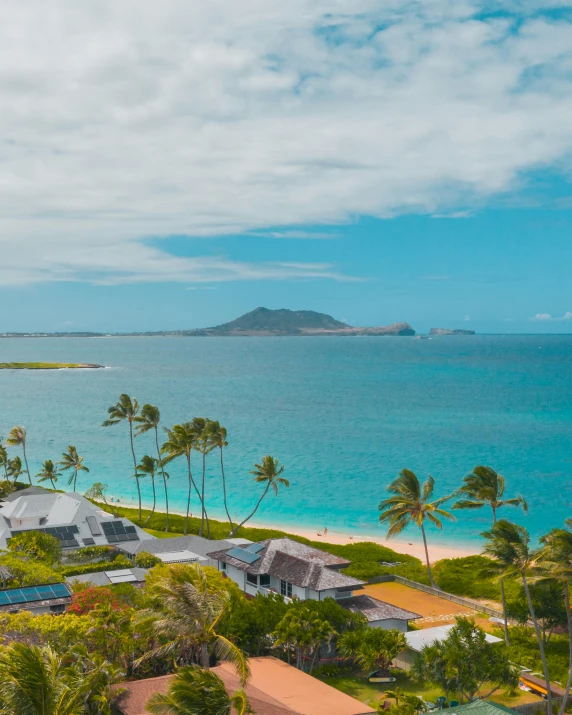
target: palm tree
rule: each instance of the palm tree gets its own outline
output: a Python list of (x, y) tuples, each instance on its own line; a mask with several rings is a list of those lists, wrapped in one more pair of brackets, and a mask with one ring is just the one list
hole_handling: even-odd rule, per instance
[(46, 481), (50, 481), (53, 489), (56, 489), (55, 483), (57, 482), (59, 476), (61, 476), (61, 472), (58, 471), (57, 467), (52, 460), (47, 459), (43, 463), (41, 469), (37, 474), (38, 482), (41, 483)]
[(7, 470), (8, 466), (8, 454), (6, 449), (3, 444), (3, 438), (0, 437), (0, 466), (2, 466), (4, 470), (4, 475), (7, 480), (8, 476)]
[(433, 578), (430, 562), (425, 529), (425, 521), (427, 520), (438, 528), (442, 529), (441, 517), (453, 521), (457, 520), (453, 515), (441, 508), (442, 504), (451, 498), (451, 495), (431, 501), (434, 489), (434, 478), (429, 476), (422, 486), (416, 475), (408, 469), (403, 469), (399, 477), (388, 486), (388, 491), (395, 495), (379, 503), (379, 509), (381, 513), (379, 519), (381, 523), (390, 523), (386, 538), (391, 538), (401, 533), (411, 522), (421, 529), (426, 557), (426, 562), (430, 583), (434, 588), (438, 588)]
[(214, 448), (218, 448), (220, 453), (220, 461), (222, 481), (223, 491), (224, 506), (229, 522), (230, 528), (232, 531), (233, 523), (229, 511), (227, 503), (226, 481), (225, 476), (223, 456), (223, 451), (224, 447), (228, 446), (227, 437), (227, 431), (225, 427), (220, 425), (219, 421), (210, 421), (208, 427), (208, 439), (210, 443)]
[(245, 692), (241, 689), (229, 696), (221, 678), (211, 671), (204, 670), (197, 666), (189, 666), (178, 671), (171, 683), (167, 694), (155, 693), (147, 703), (145, 708), (153, 715), (229, 715), (233, 714), (242, 715), (252, 712)]
[(572, 519), (567, 519), (565, 529), (553, 529), (539, 540), (543, 545), (540, 551), (538, 564), (543, 574), (550, 578), (555, 578), (561, 581), (563, 587), (567, 619), (569, 642), (569, 674), (564, 697), (558, 715), (564, 715), (572, 683), (572, 615), (570, 603), (570, 596), (572, 580)]
[[(456, 493), (465, 497), (453, 505), (453, 509), (478, 509), (488, 506), (492, 509), (493, 525), (497, 523), (497, 509), (507, 506), (521, 507), (526, 514), (529, 509), (524, 498), (520, 495), (514, 498), (504, 499), (505, 481), (503, 477), (490, 467), (486, 466), (476, 466), (472, 473), (465, 477), (463, 486)], [(509, 639), (508, 622), (506, 611), (506, 601), (504, 581), (502, 578), (500, 582), (504, 635), (506, 644), (510, 645)]]
[(206, 518), (208, 539), (210, 536), (210, 527), (206, 510), (205, 498), (206, 455), (215, 447), (209, 440), (209, 432), (208, 434), (210, 420), (206, 418), (193, 418), (192, 423), (195, 432), (198, 436), (195, 442), (194, 448), (202, 455), (202, 474), (201, 497), (202, 509), (200, 530), (198, 535), (202, 536)]
[(18, 479), (25, 471), (23, 468), (22, 459), (18, 456), (8, 460), (7, 469), (7, 476), (12, 479), (12, 482), (15, 483)]
[(10, 430), (8, 437), (6, 440), (6, 444), (10, 446), (21, 446), (23, 451), (24, 461), (26, 468), (25, 472), (28, 476), (29, 484), (32, 484), (26, 453), (27, 435), (26, 428), (22, 426), (16, 426)]
[(169, 532), (169, 507), (167, 481), (169, 475), (165, 472), (160, 450), (158, 436), (158, 431), (160, 423), (160, 412), (159, 407), (145, 403), (141, 409), (141, 413), (133, 419), (137, 424), (135, 430), (135, 436), (140, 435), (152, 430), (154, 431), (158, 463), (161, 469), (165, 496), (166, 516), (165, 532)]
[(133, 462), (134, 474), (136, 481), (138, 496), (138, 504), (139, 522), (141, 521), (142, 515), (142, 511), (141, 494), (139, 480), (137, 473), (137, 463), (134, 448), (133, 422), (139, 411), (139, 405), (137, 400), (124, 393), (123, 393), (116, 404), (109, 407), (108, 412), (109, 418), (102, 423), (103, 427), (113, 426), (127, 420), (129, 426), (130, 444)]
[(388, 630), (377, 628), (367, 628), (351, 631), (346, 631), (338, 641), (338, 649), (343, 658), (355, 658), (356, 663), (366, 672), (370, 671), (374, 668), (382, 673), (387, 672), (392, 662), (398, 654), (407, 647), (407, 642), (403, 633), (396, 629)]
[[(140, 463), (137, 466), (138, 473), (143, 476), (148, 476), (151, 478), (153, 498), (153, 504), (152, 509), (146, 520), (145, 525), (146, 526), (153, 515), (156, 507), (156, 500), (155, 477), (157, 468), (161, 461), (154, 457), (145, 454), (141, 459)], [(168, 475), (164, 474), (165, 479)]]
[(517, 576), (521, 578), (540, 652), (547, 693), (547, 712), (552, 714), (552, 695), (543, 640), (542, 636), (531, 598), (528, 580), (528, 576), (535, 566), (535, 561), (539, 556), (529, 549), (530, 537), (526, 528), (512, 523), (507, 520), (501, 519), (488, 531), (481, 534), (487, 541), (484, 548), (483, 553), (491, 559), (490, 569), (495, 572), (502, 578), (509, 578)]
[(209, 581), (208, 571), (196, 564), (185, 566), (173, 567), (166, 576), (154, 583), (151, 588), (151, 597), (156, 605), (155, 609), (149, 609), (140, 613), (139, 620), (148, 623), (158, 637), (167, 642), (151, 650), (136, 662), (136, 666), (151, 657), (175, 656), (183, 662), (190, 662), (195, 658), (199, 660), (203, 668), (208, 669), (210, 662), (209, 648), (212, 648), (219, 658), (230, 661), (235, 668), (243, 686), (250, 674), (247, 658), (241, 650), (229, 640), (217, 632), (218, 625), (231, 608), (231, 597), (230, 592), (219, 587), (213, 588)]
[(269, 455), (265, 455), (262, 460), (262, 464), (254, 464), (255, 469), (250, 471), (250, 474), (254, 475), (254, 482), (266, 484), (265, 488), (258, 501), (253, 511), (237, 526), (233, 530), (229, 536), (232, 536), (248, 521), (254, 516), (271, 486), (277, 496), (281, 485), (287, 488), (291, 485), (288, 480), (280, 476), (284, 471), (284, 466), (279, 466), (279, 461)]
[(190, 503), (192, 488), (196, 490), (201, 500), (201, 495), (196, 485), (192, 474), (191, 465), (191, 454), (198, 436), (192, 424), (188, 422), (183, 424), (174, 425), (172, 429), (165, 428), (167, 435), (167, 439), (161, 448), (161, 453), (168, 456), (162, 460), (164, 465), (183, 455), (186, 459), (187, 465), (188, 487), (187, 504), (184, 530), (184, 534), (187, 535), (190, 507)]
[(111, 712), (104, 706), (110, 702), (110, 686), (118, 677), (118, 672), (106, 662), (95, 663), (83, 660), (75, 665), (71, 656), (60, 656), (48, 646), (43, 648), (22, 643), (12, 643), (0, 652), (0, 713), (7, 715), (17, 714), (24, 715), (77, 715), (81, 713), (106, 713)]
[(73, 490), (75, 493), (78, 474), (81, 470), (89, 474), (89, 470), (83, 463), (83, 457), (79, 456), (76, 447), (69, 444), (67, 452), (62, 453), (62, 458), (59, 464), (63, 469), (63, 471), (71, 471), (71, 473), (68, 481), (68, 485), (73, 484)]

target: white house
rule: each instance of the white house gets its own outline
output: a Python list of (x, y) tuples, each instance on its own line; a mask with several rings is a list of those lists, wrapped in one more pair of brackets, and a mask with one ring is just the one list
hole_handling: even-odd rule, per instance
[(60, 541), (63, 549), (75, 549), (87, 546), (102, 545), (118, 546), (122, 543), (150, 540), (155, 538), (125, 518), (116, 518), (92, 503), (77, 492), (59, 493), (36, 487), (31, 487), (9, 495), (0, 505), (0, 549), (6, 550), (8, 540), (18, 533), (29, 531), (39, 531), (53, 535)]
[(408, 621), (422, 616), (377, 600), (365, 594), (355, 595), (356, 591), (362, 590), (365, 582), (341, 573), (341, 569), (350, 565), (349, 561), (326, 552), (286, 538), (280, 538), (212, 552), (206, 555), (217, 561), (218, 568), (230, 578), (248, 595), (279, 593), (288, 601), (294, 598), (302, 600), (323, 600), (329, 597), (333, 598), (350, 611), (363, 613), (371, 627), (380, 627), (386, 629), (396, 628), (406, 632)]

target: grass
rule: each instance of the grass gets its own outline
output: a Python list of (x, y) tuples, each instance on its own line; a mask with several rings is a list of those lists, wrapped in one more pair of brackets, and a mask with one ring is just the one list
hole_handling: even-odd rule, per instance
[(177, 538), (183, 534), (162, 531), (146, 528), (143, 530), (155, 537), (160, 539), (171, 538)]
[(0, 363), (0, 369), (28, 369), (32, 370), (61, 369), (75, 369), (99, 367), (104, 367), (99, 365), (89, 365), (85, 364), (63, 363), (36, 362), (10, 362), (6, 363)]
[[(435, 702), (437, 697), (445, 695), (440, 688), (429, 683), (421, 684), (414, 682), (406, 672), (392, 668), (391, 673), (396, 678), (396, 682), (391, 684), (370, 684), (361, 673), (356, 673), (334, 677), (323, 678), (324, 682), (362, 702), (369, 704), (374, 707), (380, 702), (390, 699), (386, 697), (386, 689), (392, 690), (399, 686), (405, 693), (421, 697), (428, 702)], [(508, 695), (500, 688), (492, 696), (492, 700), (508, 707), (539, 701), (540, 699), (530, 693), (518, 690), (514, 695)], [(482, 693), (486, 693), (491, 689), (485, 685)]]

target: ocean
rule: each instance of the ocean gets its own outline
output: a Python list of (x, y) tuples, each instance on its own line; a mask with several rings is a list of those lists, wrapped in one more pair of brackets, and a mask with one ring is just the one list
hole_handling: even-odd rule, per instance
[[(523, 494), (529, 503), (529, 515), (506, 508), (503, 515), (525, 524), (535, 538), (572, 515), (572, 335), (443, 337), (427, 340), (380, 337), (252, 338), (84, 338), (0, 339), (0, 361), (49, 361), (103, 363), (106, 370), (0, 371), (0, 436), (19, 423), (28, 429), (28, 453), (32, 475), (46, 458), (57, 460), (69, 444), (75, 445), (91, 472), (79, 476), (80, 491), (97, 481), (108, 483), (110, 494), (134, 503), (135, 491), (126, 425), (102, 428), (107, 409), (123, 392), (159, 406), (164, 426), (202, 416), (218, 420), (227, 427), (229, 445), (224, 454), (231, 514), (238, 519), (252, 510), (260, 492), (248, 470), (267, 453), (279, 459), (292, 486), (275, 496), (270, 492), (255, 519), (261, 523), (343, 531), (382, 536), (385, 532), (378, 523), (378, 503), (387, 496), (386, 487), (405, 466), (424, 479), (430, 473), (436, 480), (436, 497), (453, 492), (476, 464), (488, 464), (505, 476), (508, 496)], [(490, 523), (490, 512), (457, 512), (458, 521), (429, 536), (434, 544), (474, 545)], [(207, 500), (212, 516), (223, 516), (218, 454), (213, 452), (207, 460)], [(186, 489), (185, 464), (175, 462), (169, 466), (171, 508), (184, 509)], [(136, 455), (154, 454), (152, 438), (148, 435), (136, 438)], [(145, 501), (150, 501), (150, 486), (142, 482)], [(199, 514), (196, 496), (190, 510)], [(193, 462), (198, 475), (200, 456)]]

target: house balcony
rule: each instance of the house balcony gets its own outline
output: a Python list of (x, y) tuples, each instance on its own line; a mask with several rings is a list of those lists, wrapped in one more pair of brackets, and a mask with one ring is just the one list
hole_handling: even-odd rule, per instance
[[(278, 591), (276, 589), (259, 586), (254, 585), (246, 582), (245, 591), (246, 593), (252, 596), (254, 596), (258, 593), (264, 596), (268, 596), (270, 594), (278, 594)], [(283, 596), (285, 603), (290, 603), (293, 599), (287, 596)]]

